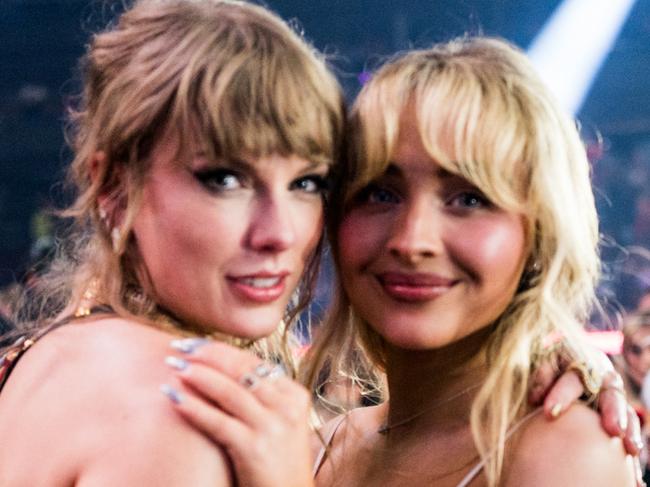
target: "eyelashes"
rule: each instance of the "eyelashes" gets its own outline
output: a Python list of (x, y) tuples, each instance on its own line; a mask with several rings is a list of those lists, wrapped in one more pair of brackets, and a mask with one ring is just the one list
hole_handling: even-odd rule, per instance
[(463, 209), (484, 208), (492, 208), (494, 205), (483, 193), (477, 190), (469, 190), (465, 191), (461, 191), (452, 195), (447, 201), (447, 205), (453, 208)]
[[(217, 194), (251, 187), (254, 185), (250, 178), (238, 171), (224, 168), (212, 168), (194, 172), (194, 177), (209, 191)], [(292, 180), (289, 184), (289, 190), (296, 191), (310, 195), (323, 195), (329, 192), (331, 183), (331, 179), (328, 175), (316, 174), (309, 174)]]
[(366, 203), (371, 204), (385, 204), (398, 203), (402, 200), (397, 193), (389, 188), (376, 183), (372, 183), (360, 190), (354, 198), (354, 201), (358, 204), (362, 204)]
[[(489, 209), (494, 207), (494, 204), (479, 190), (472, 187), (467, 189), (442, 188), (441, 194), (432, 191), (432, 201), (437, 200), (445, 207), (453, 211), (459, 212), (468, 211), (476, 209)], [(388, 184), (384, 184), (375, 182), (368, 185), (360, 190), (352, 199), (353, 205), (360, 206), (364, 205), (377, 206), (397, 205), (403, 202), (409, 196), (399, 189)]]
[(243, 186), (240, 175), (238, 175), (235, 171), (223, 169), (209, 169), (205, 170), (197, 171), (194, 174), (195, 178), (207, 189), (212, 192), (220, 193), (225, 191), (238, 189)]
[(294, 189), (302, 191), (309, 194), (325, 194), (329, 193), (331, 185), (331, 177), (317, 174), (312, 174), (300, 178), (293, 182), (291, 186)]

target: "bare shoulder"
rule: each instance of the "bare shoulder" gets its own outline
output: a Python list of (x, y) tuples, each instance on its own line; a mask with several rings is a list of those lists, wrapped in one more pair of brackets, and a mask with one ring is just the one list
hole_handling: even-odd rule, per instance
[(554, 421), (548, 420), (540, 413), (528, 421), (514, 440), (507, 454), (507, 461), (504, 472), (506, 486), (516, 486), (523, 485), (539, 487), (563, 485), (618, 486), (635, 486), (634, 473), (631, 457), (626, 456), (620, 438), (610, 438), (601, 428), (599, 416), (589, 408), (581, 404), (574, 404), (561, 417)]
[[(54, 331), (35, 344), (20, 361), (10, 379), (0, 401), (0, 432), (7, 423), (4, 419), (20, 408), (20, 419), (14, 427), (23, 431), (22, 437), (30, 436), (29, 445), (22, 440), (12, 443), (19, 451), (22, 444), (26, 450), (35, 448), (42, 453), (37, 457), (52, 459), (52, 470), (62, 468), (73, 473), (79, 485), (230, 485), (230, 475), (224, 454), (199, 433), (185, 424), (171, 408), (166, 397), (159, 392), (160, 384), (172, 380), (172, 375), (162, 361), (171, 352), (169, 345), (172, 335), (137, 323), (118, 319), (103, 319), (64, 326)], [(58, 449), (63, 452), (58, 460), (51, 452)], [(18, 436), (17, 429), (9, 434)], [(31, 435), (23, 434), (27, 427)]]

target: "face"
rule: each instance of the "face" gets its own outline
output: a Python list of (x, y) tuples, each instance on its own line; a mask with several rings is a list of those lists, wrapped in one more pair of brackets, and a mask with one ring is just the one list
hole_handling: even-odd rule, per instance
[(495, 207), (467, 180), (444, 171), (426, 152), (419, 137), (413, 116), (407, 112), (402, 118), (396, 150), (387, 171), (354, 199), (340, 227), (338, 242), (343, 284), (355, 309), (388, 343), (400, 348), (424, 350), (444, 347), (490, 324), (503, 312), (515, 293), (525, 260), (526, 241), (523, 217)]
[(627, 371), (629, 376), (639, 385), (643, 384), (643, 379), (650, 369), (650, 327), (642, 327), (632, 334), (628, 343), (626, 343), (624, 357), (627, 364)]
[(142, 204), (134, 222), (133, 231), (156, 300), (182, 320), (193, 325), (238, 337), (255, 338), (270, 334), (279, 324), (291, 295), (320, 238), (323, 218), (322, 193), (328, 168), (323, 164), (316, 165), (297, 156), (285, 157), (277, 155), (256, 159), (211, 161), (199, 150), (182, 160), (176, 160), (176, 138), (169, 134), (154, 148), (151, 168), (144, 184)]

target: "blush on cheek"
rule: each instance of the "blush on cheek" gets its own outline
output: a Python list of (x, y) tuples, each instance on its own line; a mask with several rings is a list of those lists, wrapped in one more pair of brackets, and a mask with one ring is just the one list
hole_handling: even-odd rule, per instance
[(461, 238), (456, 239), (456, 248), (458, 257), (465, 262), (475, 275), (484, 276), (507, 276), (517, 281), (517, 276), (524, 259), (525, 237), (523, 223), (518, 219), (507, 218), (500, 222), (490, 221), (481, 221), (471, 226), (464, 226)]
[(359, 240), (359, 235), (364, 233), (360, 219), (347, 216), (343, 220), (339, 228), (337, 242), (341, 265), (345, 268), (352, 265), (355, 260), (354, 256), (363, 255), (362, 246), (363, 248), (363, 239)]

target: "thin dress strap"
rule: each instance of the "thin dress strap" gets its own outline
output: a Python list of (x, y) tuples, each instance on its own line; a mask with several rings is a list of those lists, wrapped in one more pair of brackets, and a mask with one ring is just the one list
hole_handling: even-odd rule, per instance
[[(456, 487), (467, 487), (472, 480), (481, 472), (484, 467), (486, 460), (492, 455), (486, 455), (479, 463), (475, 465), (461, 481)], [(543, 409), (541, 408), (537, 408), (522, 418), (511, 427), (506, 433), (505, 439), (508, 440), (523, 424), (536, 415)]]
[(328, 448), (330, 447), (334, 437), (340, 426), (344, 421), (347, 417), (347, 413), (339, 416), (330, 429), (327, 434), (323, 439), (324, 443), (320, 449), (314, 463), (312, 471), (314, 479), (324, 462), (327, 452)]

